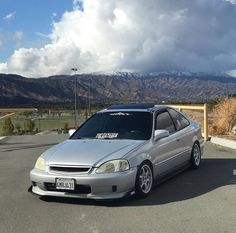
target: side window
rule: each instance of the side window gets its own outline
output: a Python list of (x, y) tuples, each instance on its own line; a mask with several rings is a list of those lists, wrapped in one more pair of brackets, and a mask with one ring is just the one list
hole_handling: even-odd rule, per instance
[(168, 112), (163, 112), (159, 114), (158, 114), (156, 118), (156, 124), (155, 129), (158, 130), (156, 129), (161, 129), (168, 130), (170, 134), (171, 133), (175, 132), (175, 127), (173, 122)]
[(177, 130), (180, 130), (188, 126), (189, 124), (189, 122), (183, 115), (172, 109), (168, 109), (168, 111), (169, 111), (174, 122)]

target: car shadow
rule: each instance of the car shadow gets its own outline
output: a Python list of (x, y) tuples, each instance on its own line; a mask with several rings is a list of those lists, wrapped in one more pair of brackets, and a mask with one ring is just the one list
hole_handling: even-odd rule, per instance
[(52, 202), (70, 204), (87, 205), (91, 205), (111, 207), (138, 206), (160, 205), (168, 203), (181, 201), (194, 198), (208, 193), (214, 190), (223, 186), (228, 185), (236, 184), (236, 175), (233, 175), (233, 170), (236, 169), (236, 159), (217, 159), (203, 159), (202, 163), (200, 168), (196, 170), (188, 169), (159, 185), (155, 187), (151, 195), (144, 199), (140, 199), (133, 196), (129, 198), (120, 200), (104, 201), (99, 201), (83, 199), (66, 198), (48, 197), (40, 197), (40, 199), (46, 202)]

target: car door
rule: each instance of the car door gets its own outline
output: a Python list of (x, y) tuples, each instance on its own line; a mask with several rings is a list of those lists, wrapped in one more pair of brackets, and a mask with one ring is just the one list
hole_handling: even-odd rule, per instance
[(175, 162), (179, 160), (175, 159), (178, 157), (181, 152), (180, 143), (177, 139), (175, 133), (176, 133), (176, 129), (173, 121), (168, 111), (166, 110), (165, 110), (161, 112), (158, 112), (155, 118), (155, 130), (161, 129), (168, 130), (170, 134), (169, 136), (158, 140), (159, 141), (153, 141), (153, 148), (152, 152), (154, 167), (154, 174), (157, 175), (168, 172), (179, 164)]

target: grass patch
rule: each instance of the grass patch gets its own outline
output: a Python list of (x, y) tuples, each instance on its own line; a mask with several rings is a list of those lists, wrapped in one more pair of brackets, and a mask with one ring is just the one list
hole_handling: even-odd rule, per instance
[[(35, 122), (35, 126), (34, 130), (36, 130), (36, 127), (39, 131), (52, 130), (63, 129), (66, 123), (68, 124), (69, 128), (74, 128), (74, 118), (69, 116), (64, 116), (66, 117), (49, 117), (35, 118), (31, 119)], [(25, 120), (25, 119), (22, 118), (16, 115), (17, 116), (11, 117), (13, 123), (15, 127), (15, 133), (16, 131), (16, 125), (20, 125), (21, 126), (21, 130), (25, 130), (24, 124)], [(85, 121), (85, 117), (83, 116), (79, 116), (78, 123), (78, 125), (80, 125)], [(2, 131), (4, 120), (5, 119), (1, 120), (0, 121), (0, 134), (2, 134)]]

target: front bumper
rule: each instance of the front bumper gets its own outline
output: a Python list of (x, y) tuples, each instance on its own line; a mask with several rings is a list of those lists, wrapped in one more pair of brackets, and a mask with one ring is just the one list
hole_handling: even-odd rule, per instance
[[(30, 178), (32, 182), (32, 192), (41, 196), (46, 196), (69, 197), (79, 198), (102, 199), (112, 199), (121, 198), (132, 192), (135, 186), (135, 182), (137, 171), (136, 167), (124, 172), (115, 173), (97, 174), (94, 172), (89, 174), (83, 175), (61, 174), (53, 174), (43, 171), (37, 169), (33, 169), (30, 173)], [(76, 190), (72, 192), (70, 191), (59, 191), (54, 188), (56, 178), (68, 178), (75, 179), (76, 186)]]

